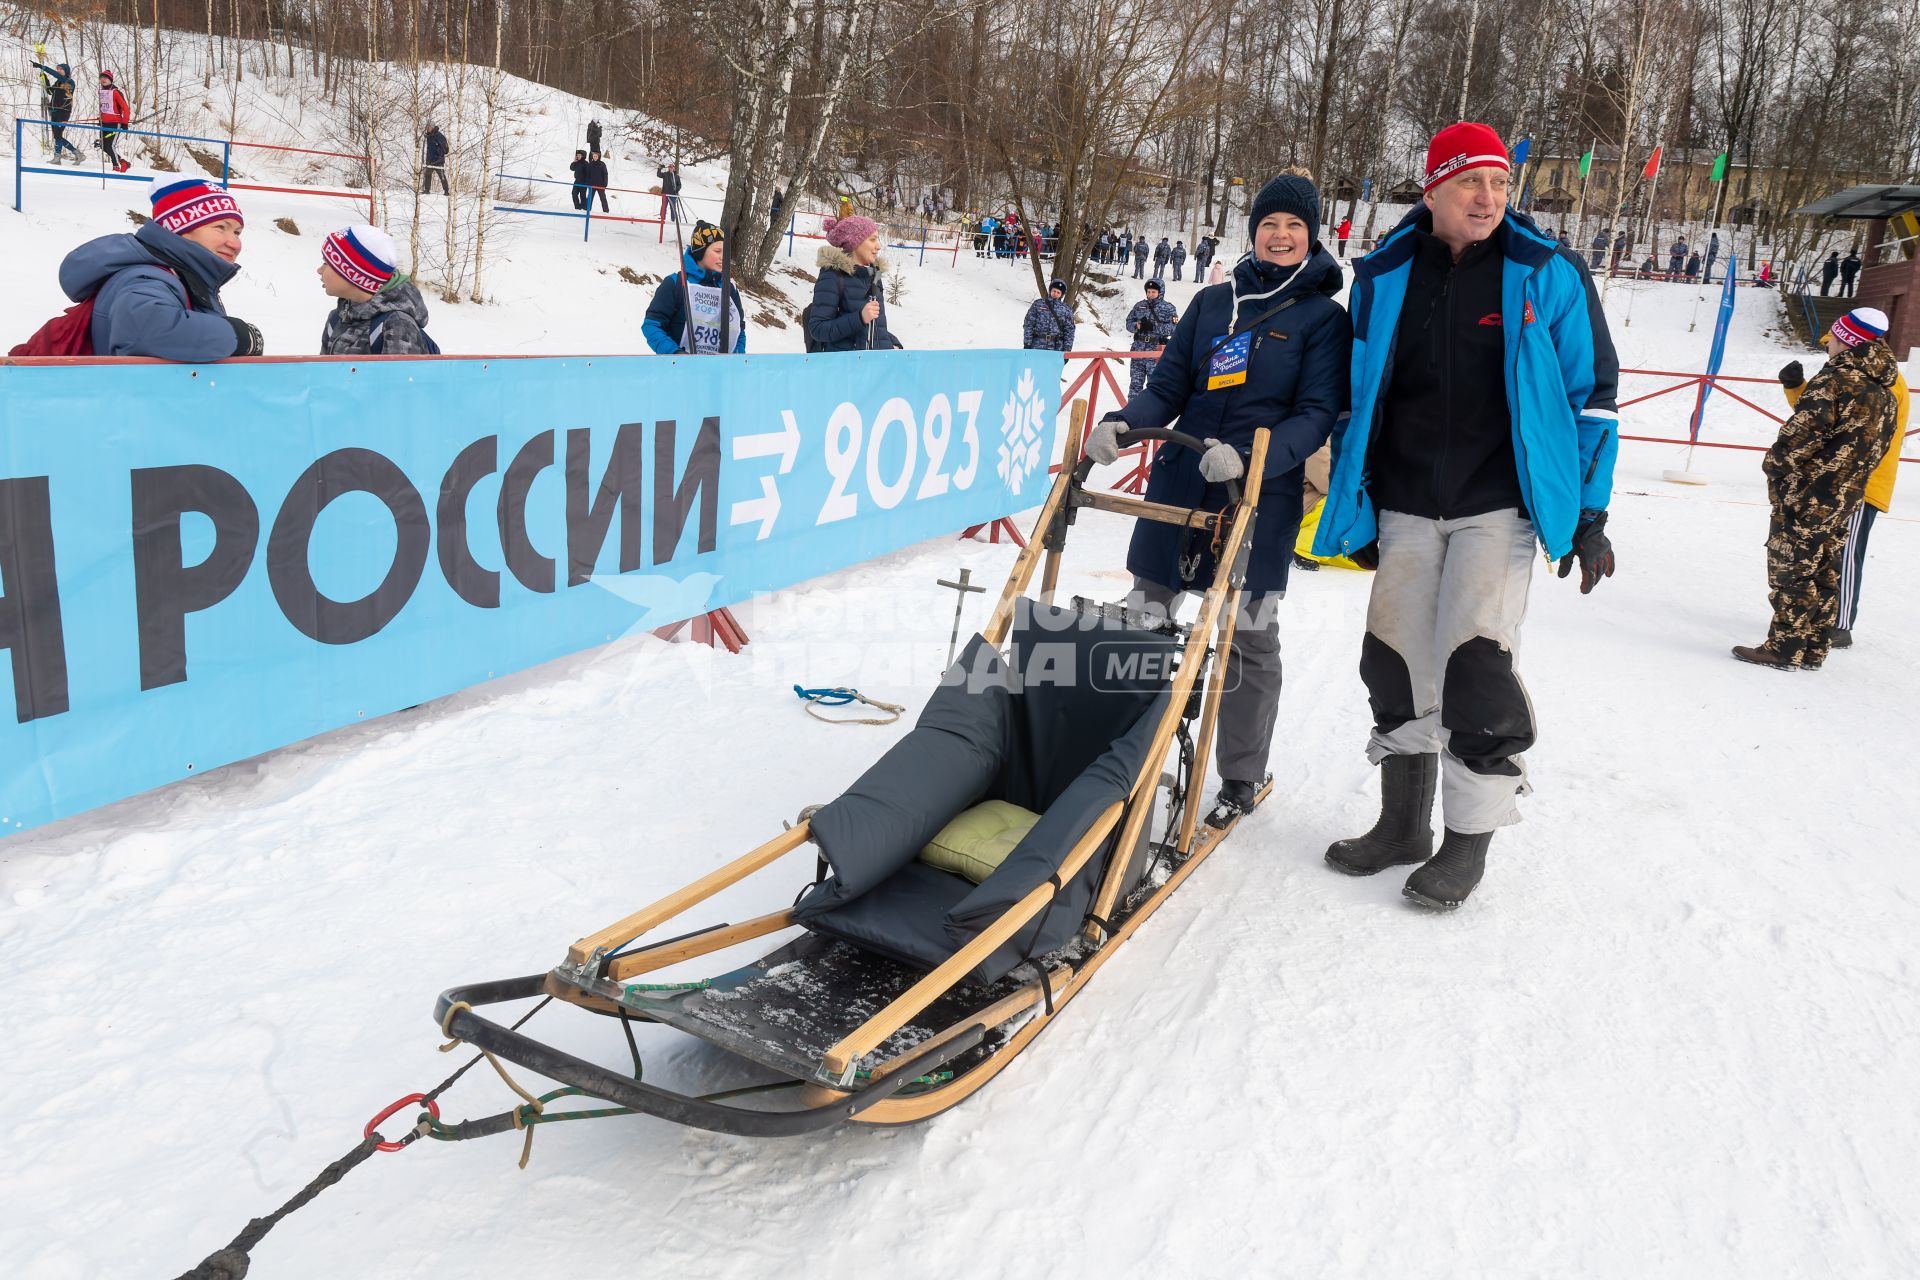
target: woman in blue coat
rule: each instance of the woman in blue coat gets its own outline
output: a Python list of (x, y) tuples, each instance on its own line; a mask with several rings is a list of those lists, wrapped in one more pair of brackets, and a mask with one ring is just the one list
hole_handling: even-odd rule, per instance
[[(1207, 822), (1222, 828), (1253, 807), (1264, 780), (1281, 684), (1277, 614), (1302, 513), (1303, 468), (1347, 407), (1351, 334), (1350, 318), (1334, 298), (1343, 285), (1339, 266), (1318, 240), (1320, 196), (1310, 179), (1284, 174), (1262, 187), (1248, 214), (1253, 250), (1236, 264), (1226, 283), (1201, 289), (1179, 323), (1144, 390), (1090, 432), (1087, 453), (1100, 463), (1113, 460), (1120, 429), (1170, 427), (1214, 444), (1204, 456), (1175, 446), (1160, 448), (1146, 490), (1147, 501), (1217, 511), (1225, 505), (1224, 481), (1242, 475), (1257, 429), (1270, 431), (1254, 537), (1218, 726), (1215, 756), (1223, 787)], [(1134, 531), (1126, 565), (1135, 578), (1135, 597), (1149, 607), (1170, 609), (1182, 593), (1202, 588), (1214, 572), (1208, 539), (1171, 525), (1142, 520)]]

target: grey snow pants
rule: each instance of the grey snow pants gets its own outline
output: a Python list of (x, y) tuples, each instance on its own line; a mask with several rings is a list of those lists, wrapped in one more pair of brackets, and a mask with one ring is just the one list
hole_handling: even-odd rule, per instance
[(1538, 545), (1533, 524), (1513, 508), (1467, 518), (1441, 521), (1384, 510), (1379, 515), (1379, 565), (1372, 588), (1360, 665), (1375, 723), (1368, 747), (1368, 760), (1376, 764), (1389, 755), (1441, 752), (1441, 794), (1445, 827), (1463, 834), (1482, 834), (1519, 821), (1518, 798), (1530, 792), (1521, 753), (1536, 741), (1532, 706), (1515, 668), (1515, 655)]
[[(1242, 594), (1216, 728), (1214, 752), (1215, 768), (1221, 779), (1259, 784), (1265, 777), (1282, 684), (1282, 668), (1278, 630), (1278, 607), (1285, 594), (1281, 592)], [(1171, 616), (1182, 594), (1136, 576), (1128, 604)]]

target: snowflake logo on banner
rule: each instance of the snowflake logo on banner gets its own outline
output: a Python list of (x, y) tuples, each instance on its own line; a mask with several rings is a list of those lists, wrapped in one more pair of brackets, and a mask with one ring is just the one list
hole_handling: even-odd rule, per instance
[(1046, 419), (1045, 407), (1035, 391), (1031, 370), (1023, 373), (1015, 391), (1007, 400), (1002, 411), (1002, 439), (998, 449), (997, 473), (1015, 495), (1020, 494), (1024, 481), (1042, 465), (1044, 424)]

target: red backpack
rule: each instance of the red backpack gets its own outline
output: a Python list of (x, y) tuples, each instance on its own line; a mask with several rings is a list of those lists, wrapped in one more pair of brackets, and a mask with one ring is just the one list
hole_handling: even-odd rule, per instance
[(10, 356), (48, 356), (59, 357), (90, 356), (94, 354), (91, 338), (91, 327), (96, 299), (90, 297), (84, 301), (74, 304), (42, 325), (24, 342), (13, 347), (9, 352)]
[[(45, 323), (22, 343), (15, 346), (7, 353), (11, 357), (43, 356), (54, 357), (84, 357), (96, 354), (91, 341), (91, 328), (98, 291), (82, 302), (76, 303)], [(192, 310), (190, 294), (186, 308)]]

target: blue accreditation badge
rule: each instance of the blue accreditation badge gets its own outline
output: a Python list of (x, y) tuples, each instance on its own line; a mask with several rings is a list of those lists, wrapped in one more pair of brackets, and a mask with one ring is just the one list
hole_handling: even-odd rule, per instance
[(1209, 362), (1207, 384), (1207, 390), (1212, 391), (1241, 385), (1247, 380), (1252, 333), (1248, 331), (1229, 338), (1214, 348)]

